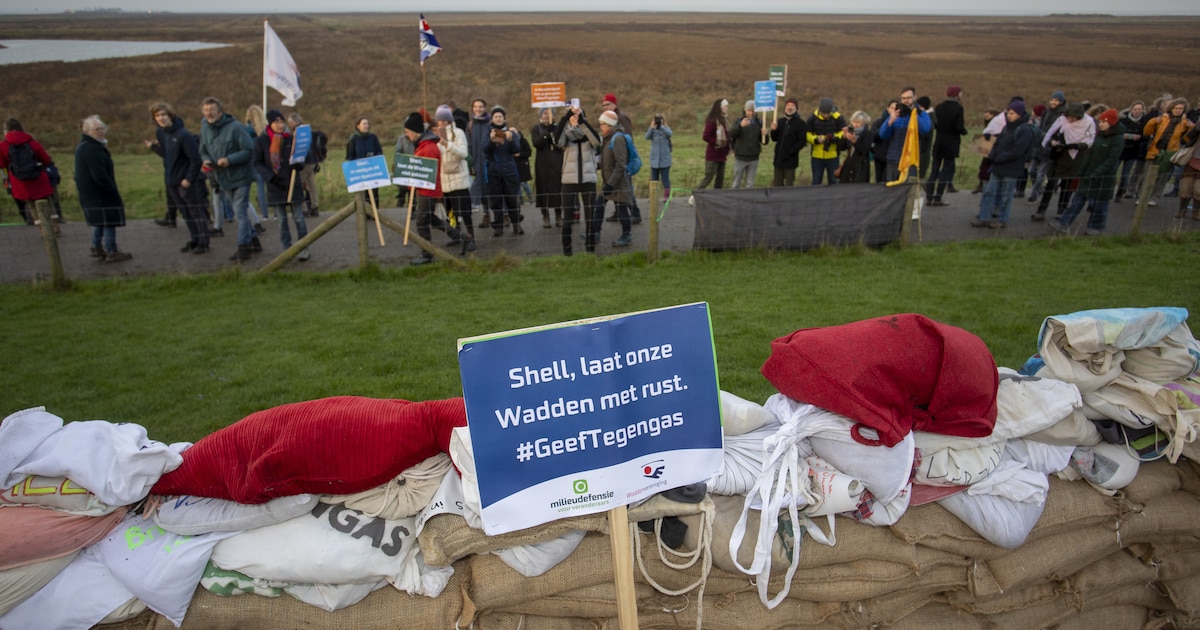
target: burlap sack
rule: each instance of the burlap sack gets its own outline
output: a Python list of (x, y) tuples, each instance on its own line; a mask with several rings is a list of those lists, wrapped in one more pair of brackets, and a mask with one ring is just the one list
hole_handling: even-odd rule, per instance
[(846, 628), (871, 628), (890, 627), (923, 607), (950, 586), (943, 584), (937, 585), (914, 586), (885, 596), (859, 601), (848, 601), (843, 603), (842, 612), (837, 622)]
[(1114, 605), (1081, 612), (1062, 621), (1056, 626), (1055, 630), (1096, 630), (1102, 628), (1144, 628), (1147, 621), (1150, 617), (1151, 610), (1139, 605)]
[(1002, 557), (987, 561), (988, 566), (1000, 587), (1007, 592), (1018, 590), (1050, 576), (1068, 576), (1120, 549), (1116, 533), (1106, 526), (1092, 525), (1073, 531), (1067, 531), (1030, 541)]
[(597, 620), (581, 618), (557, 617), (543, 617), (500, 612), (491, 612), (477, 618), (475, 628), (482, 630), (602, 630), (604, 626), (604, 620)]
[[(775, 608), (769, 610), (759, 602), (757, 591), (742, 594), (705, 598), (703, 609), (703, 629), (708, 630), (777, 630), (804, 628), (820, 628), (839, 627), (832, 621), (840, 612), (841, 604), (831, 602), (815, 603), (786, 598)], [(669, 606), (662, 606), (659, 599), (639, 603), (639, 629), (644, 630), (695, 629), (697, 608), (694, 601), (685, 607), (673, 603)], [(607, 629), (619, 628), (618, 621), (615, 615), (608, 619)]]
[(1028, 542), (1045, 536), (1076, 529), (1083, 525), (1112, 523), (1120, 510), (1105, 496), (1083, 481), (1067, 481), (1051, 476), (1046, 502), (1042, 515), (1026, 540)]
[[(999, 628), (1043, 628), (1066, 622), (1084, 613), (1101, 608), (1126, 605), (1165, 611), (1174, 610), (1171, 601), (1151, 588), (1145, 588), (1141, 585), (1122, 585), (1080, 594), (1064, 593), (1054, 601), (1020, 610), (988, 616), (985, 620)], [(1103, 624), (1101, 628), (1120, 627)]]
[[(847, 518), (836, 518), (837, 545), (832, 547), (811, 541), (806, 535), (800, 540), (799, 568), (823, 567), (833, 564), (867, 559), (897, 563), (914, 568), (918, 566), (914, 547), (899, 539), (886, 528), (865, 525)], [(711, 495), (716, 510), (713, 531), (713, 544), (714, 566), (733, 572), (738, 572), (728, 551), (730, 535), (743, 507), (744, 497)], [(751, 564), (761, 512), (752, 509), (748, 516), (745, 536), (739, 549), (739, 560), (744, 567)], [(773, 547), (772, 564), (774, 572), (780, 575), (786, 572), (788, 561), (787, 551), (777, 538)], [(695, 549), (701, 529), (698, 515), (683, 518), (688, 527), (684, 545), (689, 549)], [(820, 526), (826, 527), (823, 518)]]
[[(1143, 558), (1139, 559), (1154, 567), (1157, 571), (1157, 578), (1164, 581), (1181, 579), (1200, 574), (1200, 546), (1195, 546), (1185, 551), (1174, 549), (1161, 549), (1155, 548), (1150, 563)], [(1197, 541), (1192, 545), (1200, 545)]]
[(1162, 581), (1173, 604), (1190, 620), (1195, 621), (1200, 615), (1200, 573), (1185, 578)]
[[(462, 588), (465, 579), (457, 571), (438, 598), (410, 595), (390, 587), (377, 590), (359, 603), (335, 612), (328, 612), (290, 597), (269, 598), (252, 595), (220, 597), (202, 588), (197, 589), (182, 625), (181, 630), (274, 630), (280, 628), (353, 628), (357, 630), (395, 630), (398, 620), (421, 620), (422, 627), (437, 628), (453, 628), (463, 608)], [(175, 630), (174, 626), (164, 617), (155, 615), (145, 630)]]
[(1122, 544), (1168, 540), (1178, 536), (1200, 536), (1200, 498), (1187, 492), (1177, 491), (1157, 498), (1149, 502), (1140, 513), (1132, 514), (1120, 523), (1120, 533)]
[(1121, 490), (1119, 494), (1134, 504), (1144, 504), (1160, 496), (1179, 490), (1182, 484), (1182, 478), (1181, 471), (1183, 466), (1173, 465), (1163, 460), (1152, 462), (1142, 463), (1132, 483)]
[(528, 578), (522, 576), (493, 554), (474, 555), (464, 560), (471, 568), (471, 583), (470, 592), (475, 606), (480, 613), (502, 609), (509, 610), (528, 602), (599, 584), (613, 583), (613, 567), (609, 537), (590, 531), (569, 557), (542, 575)]
[(481, 530), (471, 528), (463, 517), (452, 514), (440, 514), (429, 519), (418, 537), (418, 542), (423, 552), (425, 562), (432, 567), (443, 567), (469, 555), (552, 540), (572, 531), (580, 530), (591, 531), (607, 531), (607, 514), (601, 513), (563, 519), (535, 527), (495, 536), (488, 536)]
[[(501, 606), (494, 611), (513, 614), (521, 614), (544, 617), (585, 618), (606, 618), (615, 614), (617, 607), (615, 584), (611, 580), (607, 583), (582, 588), (537, 600), (527, 601), (515, 606)], [(644, 584), (635, 584), (635, 594), (638, 601), (652, 598), (656, 592), (652, 587)]]
[(942, 628), (958, 630), (984, 630), (983, 619), (956, 609), (944, 603), (932, 602), (924, 606), (890, 626), (890, 630), (928, 630), (932, 628)]

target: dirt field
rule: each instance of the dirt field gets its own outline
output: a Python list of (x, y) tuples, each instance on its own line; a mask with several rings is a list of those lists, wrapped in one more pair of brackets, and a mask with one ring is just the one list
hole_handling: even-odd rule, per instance
[[(605, 92), (614, 92), (640, 127), (653, 112), (665, 112), (678, 131), (693, 132), (714, 98), (726, 98), (735, 103), (751, 97), (752, 81), (765, 79), (768, 65), (786, 63), (789, 68), (788, 94), (799, 97), (805, 111), (824, 95), (833, 97), (841, 110), (877, 112), (903, 85), (913, 85), (937, 103), (948, 84), (962, 85), (971, 122), (985, 107), (1002, 106), (1016, 93), (1038, 103), (1060, 88), (1069, 98), (1126, 107), (1133, 99), (1151, 100), (1165, 91), (1192, 99), (1200, 98), (1200, 79), (1193, 62), (1200, 57), (1199, 18), (1103, 17), (986, 18), (731, 14), (432, 14), (426, 15), (445, 50), (426, 63), (427, 104), (454, 97), (465, 109), (476, 95), (522, 113), (529, 125), (528, 83), (565, 80), (570, 94), (595, 107)], [(5, 87), (2, 116), (17, 116), (49, 146), (61, 150), (75, 145), (77, 120), (96, 112), (111, 123), (110, 137), (115, 151), (141, 151), (140, 140), (153, 130), (145, 107), (159, 99), (173, 102), (195, 122), (201, 97), (216, 94), (237, 114), (261, 99), (262, 15), (127, 15), (113, 16), (6, 16), (0, 19), (0, 38), (59, 38), (216, 41), (235, 44), (229, 48), (135, 58), (0, 67), (0, 84)], [(422, 74), (418, 63), (416, 14), (267, 15), (301, 69), (304, 92), (299, 110), (339, 139), (350, 132), (356, 116), (370, 115), (382, 137), (393, 136), (406, 113), (422, 105)]]

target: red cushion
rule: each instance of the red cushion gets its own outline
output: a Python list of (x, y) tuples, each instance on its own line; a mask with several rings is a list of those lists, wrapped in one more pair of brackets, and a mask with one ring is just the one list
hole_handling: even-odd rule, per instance
[(799, 330), (772, 342), (772, 353), (762, 368), (763, 375), (782, 393), (789, 397), (840, 414), (878, 431), (879, 441), (868, 440), (855, 426), (851, 436), (861, 443), (893, 446), (913, 429), (962, 437), (990, 436), (996, 420), (999, 377), (993, 357), (983, 341), (972, 333), (916, 314), (902, 314), (871, 319), (838, 326)]
[(152, 490), (154, 494), (215, 497), (252, 505), (278, 497), (302, 494), (351, 494), (381, 485), (405, 470), (438, 453), (448, 451), (451, 429), (467, 425), (463, 398), (418, 402), (345, 396), (289, 404), (260, 411), (203, 438), (183, 453), (183, 465), (162, 477)]

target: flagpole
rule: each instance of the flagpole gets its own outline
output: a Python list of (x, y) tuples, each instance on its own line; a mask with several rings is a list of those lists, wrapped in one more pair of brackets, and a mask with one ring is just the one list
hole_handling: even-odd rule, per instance
[(267, 110), (267, 66), (268, 38), (267, 29), (269, 28), (267, 18), (264, 18), (264, 40), (263, 63), (262, 100), (262, 110), (265, 114)]
[(422, 85), (422, 112), (428, 113), (427, 103), (426, 82), (426, 75), (424, 67), (423, 62), (421, 63)]

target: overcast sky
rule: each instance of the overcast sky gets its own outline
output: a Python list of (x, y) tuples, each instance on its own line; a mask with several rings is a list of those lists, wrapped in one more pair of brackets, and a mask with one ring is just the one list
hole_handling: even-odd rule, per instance
[(494, 0), (456, 0), (451, 3), (421, 3), (404, 0), (290, 0), (273, 4), (240, 0), (204, 0), (181, 3), (158, 0), (0, 0), (0, 13), (54, 13), (99, 7), (118, 8), (128, 11), (168, 10), (178, 12), (280, 13), (351, 12), (427, 13), (427, 17), (449, 8), (455, 11), (509, 11), (517, 9), (524, 11), (621, 11), (634, 10), (730, 12), (734, 6), (741, 12), (817, 13), (1011, 15), (1038, 15), (1050, 13), (1107, 13), (1125, 15), (1200, 15), (1200, 0), (1095, 0), (1088, 2), (1076, 0), (1001, 0), (987, 3), (956, 0), (853, 0), (845, 2), (831, 2), (827, 0), (761, 0), (740, 4), (725, 0), (662, 0), (648, 5), (644, 0), (614, 0), (571, 2), (560, 0), (525, 0), (519, 3), (499, 3)]

